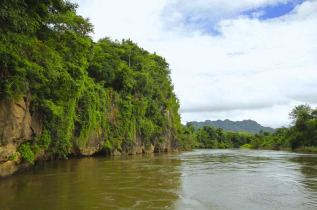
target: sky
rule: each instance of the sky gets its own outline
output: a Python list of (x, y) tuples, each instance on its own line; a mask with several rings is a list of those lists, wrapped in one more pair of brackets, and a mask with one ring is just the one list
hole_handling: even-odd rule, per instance
[(141, 47), (152, 53), (156, 53), (165, 58), (170, 65), (172, 79), (176, 94), (180, 101), (180, 112), (183, 124), (188, 121), (221, 120), (229, 119), (236, 121), (251, 119), (263, 125), (275, 128), (290, 125), (289, 113), (296, 105), (307, 104), (317, 108), (317, 0), (197, 0), (193, 1), (183, 0), (70, 0), (79, 4), (78, 14), (89, 18), (94, 27), (94, 34), (91, 35), (95, 41), (104, 37), (109, 37), (113, 40), (130, 39)]

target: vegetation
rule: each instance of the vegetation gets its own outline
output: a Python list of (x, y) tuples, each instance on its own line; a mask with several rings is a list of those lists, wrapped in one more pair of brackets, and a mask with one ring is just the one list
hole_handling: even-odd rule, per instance
[(9, 156), (8, 159), (10, 161), (11, 161), (15, 160), (18, 155), (18, 153), (16, 153), (14, 154)]
[(23, 144), (19, 147), (18, 152), (21, 153), (23, 159), (31, 163), (35, 162), (34, 161), (34, 152), (33, 152), (31, 147), (29, 143), (30, 142), (28, 142)]
[(169, 66), (165, 59), (155, 54), (149, 53), (130, 40), (113, 41), (108, 38), (104, 38), (95, 43), (88, 34), (94, 30), (90, 21), (76, 14), (77, 5), (63, 0), (45, 0), (41, 1), (21, 0), (1, 0), (0, 5), (0, 88), (0, 100), (10, 97), (14, 99), (31, 97), (31, 113), (38, 112), (44, 122), (42, 135), (20, 145), (18, 151), (25, 160), (33, 163), (35, 155), (41, 151), (50, 152), (60, 158), (66, 158), (72, 148), (86, 147), (89, 136), (93, 133), (98, 133), (106, 150), (127, 150), (133, 148), (133, 141), (138, 138), (142, 139), (144, 145), (161, 144), (165, 141), (164, 135), (170, 131), (173, 138), (177, 140), (177, 147), (186, 150), (196, 147), (205, 148), (237, 148), (241, 146), (251, 148), (268, 148), (277, 149), (287, 147), (294, 149), (305, 147), (317, 146), (317, 110), (313, 110), (307, 105), (297, 106), (291, 113), (294, 125), (290, 128), (281, 128), (272, 133), (265, 131), (257, 134), (226, 132), (221, 128), (206, 126), (196, 131), (191, 123), (184, 127), (180, 124), (179, 102), (173, 91)]
[(85, 146), (91, 133), (98, 132), (105, 142), (104, 147), (109, 150), (116, 149), (122, 150), (132, 147), (132, 143), (138, 136), (143, 139), (144, 145), (148, 146), (152, 143), (166, 141), (163, 137), (166, 132), (170, 131), (177, 140), (178, 146), (183, 149), (188, 149), (192, 147), (191, 136), (184, 135), (178, 112), (179, 102), (173, 91), (173, 86), (171, 82), (169, 65), (164, 58), (146, 51), (130, 40), (113, 41), (108, 38), (101, 39), (95, 44), (88, 34), (94, 30), (90, 21), (76, 14), (77, 5), (63, 0), (45, 0), (41, 1), (19, 0), (1, 0), (0, 5), (0, 68), (0, 100), (9, 97), (17, 98), (31, 96), (31, 106), (32, 112), (39, 112), (44, 122), (43, 134), (32, 141), (21, 145), (19, 151), (25, 160), (33, 162), (35, 154), (42, 150), (52, 153), (61, 158), (66, 158), (72, 148)]
[(207, 120), (203, 122), (201, 122), (193, 121), (192, 123), (196, 130), (201, 127), (201, 129), (205, 126), (211, 126), (215, 128), (223, 128), (223, 131), (243, 132), (252, 133), (257, 133), (261, 130), (270, 132), (274, 132), (274, 128), (266, 127), (262, 126), (256, 122), (251, 120), (235, 121), (231, 121), (227, 119), (223, 121), (221, 120), (213, 121)]
[(201, 129), (199, 128), (196, 132), (193, 123), (187, 123), (184, 130), (189, 132), (189, 135), (194, 136), (198, 144), (198, 148), (241, 148), (264, 149), (272, 149), (276, 150), (281, 149), (291, 149), (296, 151), (315, 152), (317, 151), (317, 109), (312, 109), (308, 104), (296, 106), (291, 112), (290, 115), (293, 125), (289, 128), (278, 128), (273, 132), (261, 131), (257, 134), (240, 132), (238, 133), (232, 131), (224, 132), (222, 128), (216, 128), (209, 126), (205, 126)]

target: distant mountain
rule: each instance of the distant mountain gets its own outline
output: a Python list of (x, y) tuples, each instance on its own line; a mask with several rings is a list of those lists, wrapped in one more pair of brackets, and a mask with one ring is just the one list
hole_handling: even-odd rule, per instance
[(192, 121), (193, 125), (197, 131), (198, 128), (202, 128), (205, 126), (212, 126), (216, 128), (222, 127), (224, 130), (225, 131), (241, 132), (258, 133), (261, 129), (264, 131), (274, 132), (274, 129), (269, 127), (265, 127), (259, 124), (255, 121), (251, 120), (235, 121), (231, 121), (227, 119), (223, 121), (221, 120), (213, 121), (207, 120), (203, 122)]

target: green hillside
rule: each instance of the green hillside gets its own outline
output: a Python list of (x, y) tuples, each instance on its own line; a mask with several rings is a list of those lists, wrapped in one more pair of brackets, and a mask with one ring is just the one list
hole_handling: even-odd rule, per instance
[(235, 121), (231, 121), (227, 119), (223, 121), (221, 120), (213, 121), (207, 120), (203, 122), (199, 122), (195, 121), (192, 122), (196, 130), (199, 128), (203, 128), (205, 126), (211, 126), (217, 128), (223, 128), (224, 131), (243, 132), (253, 133), (257, 133), (261, 130), (271, 132), (275, 131), (274, 130), (274, 129), (269, 127), (265, 127), (261, 125), (255, 121), (251, 120)]
[[(105, 151), (114, 151), (127, 152), (141, 145), (147, 148), (154, 146), (158, 147), (169, 139), (172, 147), (184, 149), (186, 140), (182, 135), (182, 128), (178, 112), (179, 103), (173, 89), (169, 65), (164, 58), (146, 51), (130, 40), (113, 41), (107, 37), (94, 42), (90, 36), (94, 26), (86, 19), (76, 13), (77, 5), (64, 0), (41, 1), (11, 1), (5, 0), (0, 3), (0, 71), (0, 101), (4, 107), (11, 107), (10, 101), (20, 102), (22, 98), (26, 104), (30, 104), (24, 111), (29, 112), (33, 116), (39, 116), (40, 131), (41, 135), (32, 134), (32, 138), (21, 138), (16, 147), (9, 154), (14, 154), (17, 149), (24, 159), (32, 163), (37, 154), (43, 151), (64, 159), (73, 151), (77, 150), (81, 151), (92, 148), (91, 144), (99, 148), (102, 144)], [(2, 139), (0, 146), (8, 144), (8, 139)], [(10, 132), (6, 130), (0, 130), (0, 134)]]

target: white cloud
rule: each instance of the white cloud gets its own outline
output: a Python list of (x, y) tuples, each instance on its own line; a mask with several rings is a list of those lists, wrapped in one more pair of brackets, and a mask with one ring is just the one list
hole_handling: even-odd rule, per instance
[[(164, 8), (162, 12), (162, 18), (164, 22), (164, 26), (168, 29), (174, 30), (176, 27), (178, 31), (189, 32), (188, 30), (201, 29), (205, 27), (214, 27), (214, 24), (223, 19), (233, 18), (243, 12), (254, 9), (258, 8), (262, 8), (268, 6), (272, 6), (280, 4), (284, 4), (290, 2), (294, 2), (294, 0), (238, 0), (196, 0), (194, 1), (180, 0), (169, 1), (169, 2)], [(259, 11), (252, 14), (256, 16), (264, 13)]]
[(127, 0), (74, 0), (71, 2), (76, 2), (80, 6), (78, 10), (79, 14), (85, 17), (89, 17), (95, 28), (95, 32), (94, 39), (97, 40), (106, 36), (120, 40), (124, 38), (130, 38), (137, 41), (142, 40), (151, 41), (149, 40), (155, 39), (161, 34), (161, 23), (159, 19), (161, 9), (165, 4), (166, 0), (133, 0), (135, 1)]
[[(288, 125), (288, 114), (294, 106), (303, 103), (309, 103), (316, 107), (317, 103), (317, 5), (317, 1), (307, 1), (299, 6), (291, 13), (282, 17), (264, 21), (260, 21), (255, 18), (250, 19), (245, 16), (230, 15), (246, 9), (261, 7), (287, 1), (265, 0), (256, 1), (250, 0), (235, 1), (231, 0), (225, 1), (221, 0), (178, 1), (146, 0), (90, 1), (78, 0), (79, 5), (85, 3), (85, 7), (80, 7), (79, 13), (86, 17), (91, 17), (91, 21), (95, 26), (95, 39), (108, 36), (114, 39), (130, 38), (144, 48), (151, 52), (155, 51), (167, 59), (172, 70), (172, 79), (175, 86), (175, 91), (180, 99), (183, 122), (191, 120), (199, 121), (208, 119), (212, 120), (223, 119), (239, 120), (248, 119), (253, 119), (265, 125), (274, 126)], [(186, 16), (213, 21), (222, 35), (218, 36), (205, 35), (199, 27), (184, 28), (183, 21)]]

